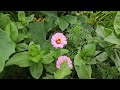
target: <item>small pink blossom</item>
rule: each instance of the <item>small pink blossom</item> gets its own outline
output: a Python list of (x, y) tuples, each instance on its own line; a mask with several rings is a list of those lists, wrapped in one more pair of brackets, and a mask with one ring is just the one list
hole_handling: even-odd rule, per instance
[(63, 48), (65, 44), (66, 45), (67, 44), (66, 37), (61, 33), (57, 33), (53, 35), (51, 39), (51, 44), (56, 48)]
[(65, 56), (60, 56), (57, 61), (56, 63), (56, 67), (59, 69), (61, 64), (65, 61), (67, 61), (68, 65), (68, 67), (72, 69), (73, 67), (72, 62), (69, 57)]

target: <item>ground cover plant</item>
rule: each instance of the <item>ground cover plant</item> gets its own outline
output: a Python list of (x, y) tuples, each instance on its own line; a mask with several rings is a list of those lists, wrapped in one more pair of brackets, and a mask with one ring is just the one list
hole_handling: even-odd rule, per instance
[(0, 11), (0, 78), (3, 79), (119, 79), (120, 77), (120, 11)]

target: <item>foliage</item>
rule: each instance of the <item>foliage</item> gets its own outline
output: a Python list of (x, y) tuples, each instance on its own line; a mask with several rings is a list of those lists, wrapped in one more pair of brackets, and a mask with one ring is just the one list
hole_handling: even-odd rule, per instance
[[(0, 48), (0, 78), (10, 78), (12, 74), (14, 78), (15, 77), (14, 73), (18, 70), (17, 72), (20, 73), (21, 71), (21, 78), (25, 72), (25, 79), (31, 78), (38, 79), (72, 79), (70, 78), (79, 79), (120, 79), (120, 11), (33, 11), (35, 12), (29, 11), (0, 11), (0, 43), (1, 41)], [(63, 33), (67, 39), (67, 45), (63, 48), (54, 48), (51, 43), (51, 37), (57, 32)], [(67, 62), (61, 63), (59, 70), (56, 66), (56, 63), (59, 57), (64, 55), (69, 56), (72, 62), (73, 69), (69, 69)]]

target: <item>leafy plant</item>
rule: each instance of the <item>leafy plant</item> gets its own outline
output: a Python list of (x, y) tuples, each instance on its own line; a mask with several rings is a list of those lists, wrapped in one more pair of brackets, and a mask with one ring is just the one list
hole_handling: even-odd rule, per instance
[[(0, 48), (0, 78), (5, 78), (12, 77), (8, 75), (10, 75), (16, 78), (18, 75), (15, 77), (16, 69), (19, 74), (21, 72), (21, 76), (25, 75), (25, 78), (44, 79), (116, 79), (120, 79), (120, 44), (120, 11), (13, 11), (0, 11), (0, 43), (1, 41)], [(70, 59), (69, 64), (73, 65), (72, 69), (68, 67), (68, 62), (64, 62), (60, 61), (60, 68), (57, 67), (58, 59), (61, 56), (69, 56)], [(50, 39), (54, 39), (54, 45), (58, 45), (64, 41), (64, 35), (66, 38), (67, 44), (62, 48), (54, 48), (51, 43), (53, 41)], [(63, 37), (60, 36), (52, 38), (53, 35), (58, 32), (63, 34)], [(23, 71), (19, 71), (19, 67)]]

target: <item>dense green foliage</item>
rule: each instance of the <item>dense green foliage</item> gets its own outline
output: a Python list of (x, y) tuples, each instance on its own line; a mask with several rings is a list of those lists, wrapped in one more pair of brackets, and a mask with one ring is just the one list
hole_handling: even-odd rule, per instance
[[(3, 79), (32, 79), (119, 79), (120, 77), (120, 11), (63, 11), (8, 11), (1, 11), (0, 14), (0, 78)], [(57, 32), (61, 32), (66, 36), (67, 40), (67, 44), (64, 48), (60, 49), (60, 48), (56, 49), (52, 46), (51, 41), (51, 37)], [(62, 63), (60, 69), (56, 69), (56, 62), (58, 58), (63, 55), (67, 55), (72, 61), (73, 69), (69, 69), (66, 62)]]

